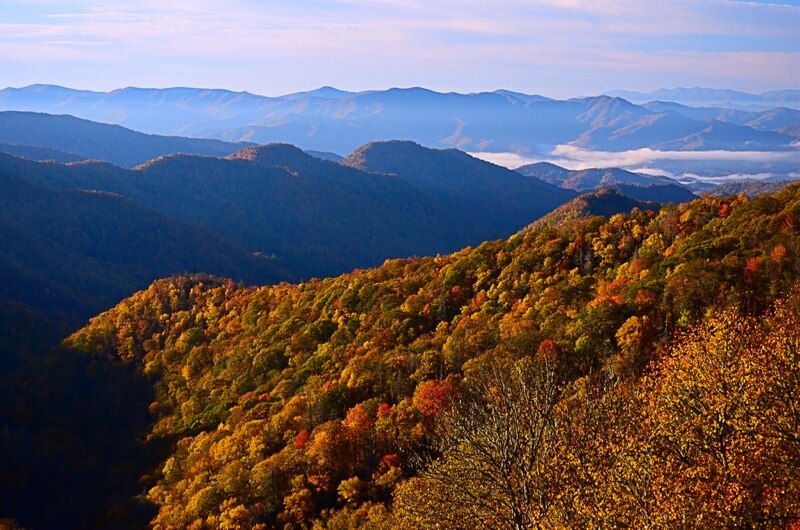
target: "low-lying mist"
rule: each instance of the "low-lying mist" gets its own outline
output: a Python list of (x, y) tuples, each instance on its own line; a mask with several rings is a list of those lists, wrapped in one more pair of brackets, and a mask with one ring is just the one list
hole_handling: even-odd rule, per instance
[(783, 180), (800, 178), (800, 151), (728, 151), (720, 150), (698, 151), (664, 151), (648, 148), (615, 152), (590, 150), (570, 145), (558, 145), (545, 154), (537, 155), (508, 152), (472, 152), (472, 156), (512, 169), (538, 162), (549, 162), (571, 170), (617, 167), (646, 174), (668, 176), (680, 181), (700, 181), (714, 183), (748, 180)]

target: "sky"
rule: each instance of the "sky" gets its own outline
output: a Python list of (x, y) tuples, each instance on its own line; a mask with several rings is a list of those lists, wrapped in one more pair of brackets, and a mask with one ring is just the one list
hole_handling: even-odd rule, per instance
[(185, 86), (242, 90), (265, 95), (277, 95), (329, 85), (351, 91), (420, 86), (440, 91), (473, 92), (500, 88), (561, 98), (596, 94), (615, 89), (650, 91), (663, 87), (694, 86), (734, 89), (753, 92), (800, 87), (800, 0), (777, 1), (699, 0), (288, 0), (135, 0), (115, 1), (73, 0), (0, 0), (0, 87), (45, 83), (92, 90), (109, 90), (129, 86), (152, 87)]

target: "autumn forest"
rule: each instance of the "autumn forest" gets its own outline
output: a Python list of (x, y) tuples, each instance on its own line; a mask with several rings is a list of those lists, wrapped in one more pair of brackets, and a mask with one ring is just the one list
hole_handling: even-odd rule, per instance
[[(182, 275), (159, 280), (93, 319), (40, 361), (3, 374), (0, 479), (14, 482), (13, 493), (0, 500), (0, 515), (13, 516), (20, 525), (59, 526), (42, 507), (25, 503), (36, 492), (73, 528), (238, 529), (300, 528), (331, 529), (782, 528), (798, 528), (800, 514), (800, 184), (769, 195), (700, 198), (688, 203), (600, 216), (576, 212), (573, 202), (509, 237), (433, 257), (388, 260), (380, 266), (325, 279), (256, 287), (209, 275)], [(45, 472), (49, 491), (40, 489)]]

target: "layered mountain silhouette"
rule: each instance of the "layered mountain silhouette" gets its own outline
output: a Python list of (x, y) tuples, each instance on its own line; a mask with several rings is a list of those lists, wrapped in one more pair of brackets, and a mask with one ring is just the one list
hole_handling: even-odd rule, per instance
[[(0, 151), (38, 160), (50, 159), (67, 162), (84, 159), (96, 159), (103, 160), (125, 167), (131, 167), (156, 157), (174, 153), (201, 154), (211, 156), (224, 156), (241, 149), (242, 145), (213, 140), (162, 136), (141, 133), (120, 126), (97, 123), (67, 115), (54, 115), (38, 113), (9, 111), (0, 113)], [(42, 151), (37, 148), (47, 147), (50, 151)]]
[[(368, 144), (348, 159), (348, 165), (322, 160), (286, 144), (248, 147), (225, 158), (179, 155), (162, 156), (130, 170), (94, 160), (74, 163), (37, 162), (0, 154), (0, 173), (4, 180), (3, 243), (4, 277), (16, 279), (6, 287), (21, 290), (3, 294), (54, 315), (60, 307), (76, 305), (78, 317), (97, 310), (156, 277), (187, 271), (223, 274), (241, 281), (269, 281), (323, 276), (378, 264), (391, 257), (441, 253), (509, 234), (575, 196), (575, 193), (479, 160), (454, 150), (436, 151), (407, 142)], [(91, 295), (81, 297), (76, 293), (87, 290)]]
[(654, 176), (637, 173), (618, 168), (595, 168), (580, 170), (569, 170), (558, 165), (546, 162), (539, 162), (518, 167), (515, 171), (527, 176), (535, 177), (558, 186), (579, 191), (586, 191), (618, 184), (627, 184), (639, 186), (648, 186), (660, 184), (674, 184), (675, 180), (662, 176)]
[[(792, 126), (799, 122), (789, 109), (773, 111), (774, 117), (744, 119), (737, 114), (681, 112), (681, 108), (639, 106), (619, 97), (599, 96), (562, 101), (504, 90), (471, 94), (439, 93), (419, 87), (350, 93), (329, 87), (277, 97), (265, 97), (243, 92), (186, 88), (153, 89), (127, 88), (106, 93), (82, 91), (46, 85), (0, 90), (0, 109), (72, 114), (90, 120), (113, 123), (150, 133), (215, 138), (232, 142), (285, 142), (310, 150), (345, 153), (374, 140), (408, 139), (429, 147), (454, 147), (467, 151), (533, 151), (560, 144), (573, 144), (592, 149), (621, 150), (648, 147), (679, 150), (740, 149), (787, 150), (793, 140)], [(774, 97), (775, 107), (793, 102), (793, 94)], [(221, 146), (206, 145), (203, 149), (225, 149)]]
[(785, 107), (771, 108), (767, 110), (752, 111), (717, 107), (691, 107), (672, 102), (660, 101), (651, 101), (642, 106), (656, 112), (674, 112), (695, 120), (713, 120), (745, 126), (762, 131), (774, 131), (796, 136), (795, 132), (800, 120), (800, 110)]
[[(0, 154), (0, 172), (3, 179), (0, 248), (0, 269), (5, 279), (0, 296), (1, 309), (8, 315), (29, 315), (73, 325), (160, 276), (186, 272), (204, 272), (227, 276), (246, 283), (321, 277), (379, 264), (388, 258), (443, 253), (511, 234), (583, 192), (610, 187), (616, 192), (592, 200), (604, 206), (581, 207), (587, 212), (625, 211), (648, 202), (684, 202), (694, 195), (668, 178), (647, 176), (618, 169), (571, 171), (549, 164), (535, 164), (512, 171), (475, 158), (457, 149), (431, 149), (410, 141), (367, 142), (344, 158), (330, 152), (305, 152), (291, 144), (245, 145), (206, 140), (150, 135), (77, 118), (25, 112), (0, 112)], [(608, 97), (603, 108), (586, 101), (572, 103), (588, 107), (580, 119), (591, 124), (613, 126), (644, 114), (641, 108)], [(498, 98), (550, 105), (550, 100), (504, 93), (482, 95), (489, 108)], [(448, 97), (428, 91), (398, 91), (408, 100)], [(321, 92), (331, 100), (342, 101), (352, 96), (329, 88)]]

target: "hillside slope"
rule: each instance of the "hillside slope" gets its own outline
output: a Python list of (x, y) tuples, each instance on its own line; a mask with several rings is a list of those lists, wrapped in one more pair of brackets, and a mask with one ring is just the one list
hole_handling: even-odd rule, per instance
[(465, 153), (454, 149), (442, 150), (431, 150), (412, 142), (402, 141), (368, 143), (358, 149), (342, 161), (343, 165), (377, 173), (393, 174), (418, 187), (462, 203), (462, 211), (476, 218), (493, 219), (499, 231), (504, 231), (513, 225), (524, 226), (524, 220), (539, 217), (575, 195), (537, 179), (524, 178), (512, 171), (489, 163), (476, 163), (476, 159)]
[[(146, 495), (159, 509), (153, 523), (165, 527), (214, 527), (229, 523), (253, 527), (302, 526), (409, 528), (453, 524), (450, 516), (500, 527), (515, 514), (559, 529), (574, 525), (673, 528), (682, 521), (690, 526), (777, 525), (800, 518), (796, 416), (790, 415), (800, 393), (796, 372), (800, 297), (790, 295), (798, 277), (800, 185), (791, 185), (777, 194), (752, 200), (706, 198), (658, 211), (577, 219), (532, 230), (442, 257), (391, 261), (378, 268), (303, 284), (244, 289), (224, 280), (186, 277), (157, 282), (96, 319), (66, 342), (78, 354), (118, 358), (135, 365), (154, 387), (152, 440), (177, 437), (177, 444)], [(520, 466), (528, 470), (493, 487), (490, 480)], [(708, 406), (728, 411), (723, 431)], [(748, 315), (759, 317), (775, 305), (764, 328)], [(737, 492), (736, 502), (719, 502), (721, 492)], [(498, 424), (507, 438), (485, 439)], [(523, 459), (503, 460), (515, 446)], [(470, 462), (480, 466), (481, 473), (470, 473)], [(462, 493), (479, 500), (464, 503)]]
[(0, 143), (0, 152), (14, 156), (31, 160), (40, 161), (53, 161), (61, 163), (79, 162), (87, 159), (87, 157), (47, 147), (17, 144)]
[(0, 172), (0, 275), (4, 280), (0, 286), (0, 299), (30, 308), (52, 321), (52, 325), (63, 332), (83, 322), (91, 315), (105, 309), (159, 277), (188, 272), (207, 272), (229, 276), (248, 283), (274, 281), (278, 275), (268, 260), (253, 256), (243, 249), (199, 227), (182, 223), (134, 203), (128, 199), (107, 193), (72, 190), (56, 190), (39, 186), (24, 178)]

